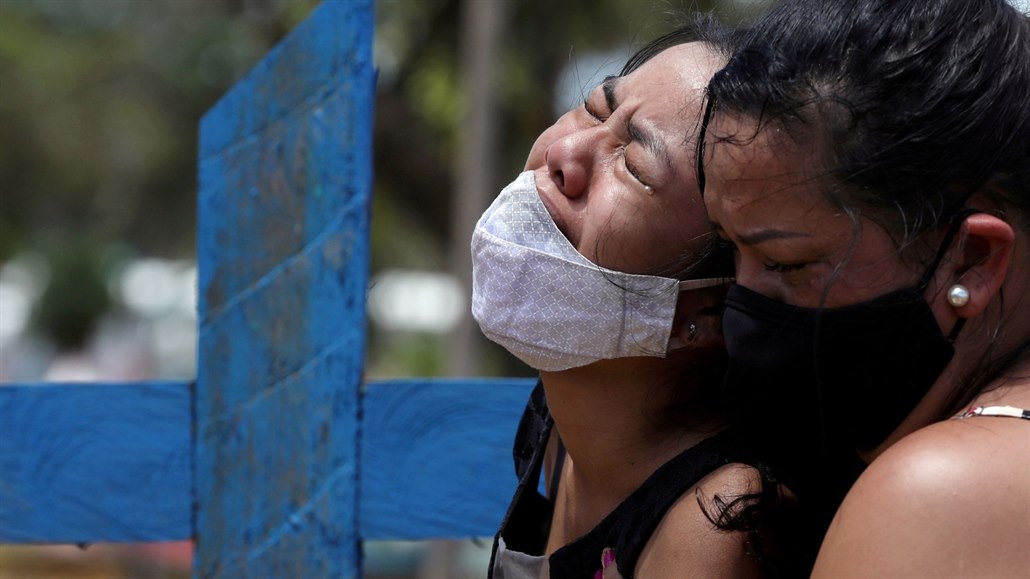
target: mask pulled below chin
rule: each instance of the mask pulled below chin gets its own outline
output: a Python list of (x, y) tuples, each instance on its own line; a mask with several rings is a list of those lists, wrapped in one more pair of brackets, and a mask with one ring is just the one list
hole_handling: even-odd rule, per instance
[[(472, 240), (473, 286), (472, 313), (484, 334), (533, 368), (544, 371), (561, 371), (590, 364), (599, 360), (638, 356), (667, 356), (681, 281), (671, 278), (618, 272), (593, 264), (577, 251), (554, 223), (537, 193), (534, 174), (527, 170), (505, 188), (476, 224)], [(703, 287), (730, 282), (728, 279), (683, 281), (684, 287)]]

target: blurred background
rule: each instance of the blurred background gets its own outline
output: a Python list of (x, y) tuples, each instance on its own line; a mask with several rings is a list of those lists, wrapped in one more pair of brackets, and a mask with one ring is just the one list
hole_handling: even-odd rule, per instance
[[(195, 265), (196, 151), (198, 120), (209, 107), (317, 4), (317, 0), (0, 0), (0, 388), (4, 382), (193, 379), (196, 365)], [(378, 0), (375, 57), (379, 72), (376, 104), (371, 286), (367, 377), (474, 375), (531, 375), (529, 369), (481, 339), (468, 318), (468, 242), (475, 220), (497, 192), (520, 171), (534, 137), (606, 75), (615, 74), (632, 51), (698, 11), (711, 11), (730, 24), (746, 23), (768, 6), (764, 0)], [(186, 542), (140, 545), (0, 546), (0, 578), (105, 577), (188, 577), (191, 546)], [(457, 542), (367, 544), (366, 572), (369, 577), (485, 577), (490, 539)]]

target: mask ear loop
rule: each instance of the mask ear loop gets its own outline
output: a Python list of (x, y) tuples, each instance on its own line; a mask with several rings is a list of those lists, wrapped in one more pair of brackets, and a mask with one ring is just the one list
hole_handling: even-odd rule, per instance
[(728, 277), (721, 277), (717, 278), (704, 278), (678, 281), (678, 290), (681, 292), (701, 289), (723, 285), (733, 283), (736, 278)]
[[(966, 218), (971, 215), (979, 213), (979, 210), (971, 208), (966, 208), (961, 210), (952, 217), (952, 221), (944, 237), (936, 255), (932, 263), (917, 286), (921, 291), (925, 291), (929, 285), (930, 281), (953, 242)], [(947, 336), (948, 341), (953, 343), (966, 322), (966, 318), (959, 317), (952, 329)]]
[(949, 342), (954, 343), (960, 331), (966, 322), (966, 318), (958, 318), (950, 333), (948, 334), (947, 339)]

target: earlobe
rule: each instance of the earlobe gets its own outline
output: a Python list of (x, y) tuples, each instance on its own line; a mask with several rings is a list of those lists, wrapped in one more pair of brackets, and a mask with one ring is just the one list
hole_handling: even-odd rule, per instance
[(726, 292), (726, 285), (720, 285), (695, 290), (681, 292), (678, 301), (670, 339), (670, 349), (685, 347), (694, 348), (724, 347), (720, 315)]
[[(972, 318), (981, 314), (998, 293), (1006, 278), (1013, 249), (1015, 234), (1010, 224), (995, 216), (983, 212), (967, 217), (962, 227), (960, 241), (955, 249), (953, 274), (945, 287), (948, 292), (957, 283), (968, 290), (968, 300), (955, 300), (951, 306), (957, 316), (964, 318)], [(964, 305), (954, 305), (964, 301)]]
[(719, 316), (704, 314), (700, 314), (691, 321), (677, 319), (672, 330), (669, 345), (669, 351), (680, 348), (693, 348), (700, 349), (717, 347), (722, 348), (724, 343), (721, 327), (721, 320)]

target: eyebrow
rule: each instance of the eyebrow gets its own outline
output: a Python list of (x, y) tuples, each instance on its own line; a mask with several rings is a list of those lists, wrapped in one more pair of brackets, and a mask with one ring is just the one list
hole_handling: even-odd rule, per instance
[[(784, 230), (783, 229), (764, 229), (739, 235), (739, 239), (743, 244), (750, 245), (757, 245), (770, 240), (810, 237), (810, 234), (802, 232)], [(719, 235), (724, 235), (725, 231), (719, 223), (709, 220), (709, 224)]]
[[(640, 143), (653, 155), (660, 159), (669, 169), (673, 170), (673, 164), (665, 143), (653, 133), (632, 122), (627, 122), (627, 132), (631, 139)], [(619, 106), (615, 93), (616, 86), (622, 77), (616, 76), (607, 76), (602, 83), (602, 88), (608, 110), (613, 113)]]
[(602, 83), (602, 88), (609, 114), (617, 108), (618, 104), (615, 94), (615, 88), (621, 78), (622, 77), (609, 75), (604, 80)]
[(648, 132), (632, 122), (627, 122), (627, 130), (631, 139), (639, 142), (656, 157), (663, 161), (669, 170), (673, 169), (672, 161), (664, 142), (656, 137), (653, 133)]

